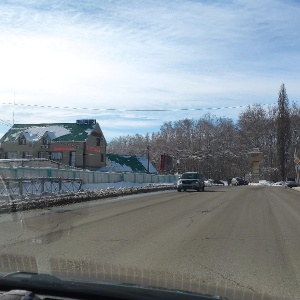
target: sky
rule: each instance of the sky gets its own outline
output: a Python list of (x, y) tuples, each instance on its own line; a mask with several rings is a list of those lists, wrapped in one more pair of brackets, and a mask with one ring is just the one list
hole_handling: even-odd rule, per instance
[(237, 120), (239, 115), (247, 106), (256, 104), (273, 105), (277, 104), (279, 87), (284, 83), (291, 103), (300, 101), (300, 1), (284, 0), (218, 0), (96, 0), (76, 1), (46, 0), (11, 1), (1, 0), (0, 8), (0, 137), (14, 124), (22, 124), (74, 122), (78, 119), (97, 119), (108, 142), (120, 136), (158, 132), (162, 123), (187, 118), (198, 119), (208, 113), (220, 117), (226, 117)]

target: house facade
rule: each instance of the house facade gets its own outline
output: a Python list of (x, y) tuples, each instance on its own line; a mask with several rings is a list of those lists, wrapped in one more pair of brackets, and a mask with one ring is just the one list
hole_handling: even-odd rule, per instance
[(14, 124), (0, 140), (0, 158), (7, 159), (46, 158), (58, 162), (62, 164), (84, 169), (97, 170), (106, 165), (106, 150), (107, 144), (102, 131), (98, 123), (93, 119), (85, 119), (83, 120), (78, 120), (74, 123), (25, 124)]

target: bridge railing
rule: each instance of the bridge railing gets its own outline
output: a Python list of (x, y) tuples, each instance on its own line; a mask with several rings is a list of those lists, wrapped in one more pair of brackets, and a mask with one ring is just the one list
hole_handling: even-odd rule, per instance
[(115, 173), (94, 171), (65, 169), (45, 168), (16, 167), (15, 167), (0, 167), (0, 178), (4, 179), (35, 178), (52, 178), (77, 179), (81, 179), (83, 184), (86, 183), (106, 183), (123, 182), (121, 181), (136, 183), (173, 183), (177, 181), (177, 176), (169, 174), (167, 175), (161, 175), (142, 173)]

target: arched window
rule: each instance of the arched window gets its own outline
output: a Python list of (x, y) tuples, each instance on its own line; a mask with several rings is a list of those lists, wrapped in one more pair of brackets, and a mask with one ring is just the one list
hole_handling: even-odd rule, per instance
[(22, 134), (19, 138), (19, 145), (26, 145), (26, 139)]
[(51, 140), (49, 136), (47, 135), (43, 137), (43, 145), (50, 145), (51, 144)]

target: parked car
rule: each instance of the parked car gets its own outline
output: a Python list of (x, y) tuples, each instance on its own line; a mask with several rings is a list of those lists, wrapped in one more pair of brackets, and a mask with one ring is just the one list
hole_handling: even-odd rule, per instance
[(238, 180), (238, 185), (248, 185), (248, 181), (244, 179), (240, 178)]
[(278, 181), (280, 182), (276, 182), (271, 185), (273, 186), (284, 186), (285, 184), (285, 182), (283, 181)]
[(231, 183), (234, 187), (235, 186), (248, 185), (248, 181), (244, 179), (237, 177), (236, 178), (232, 178)]
[(290, 188), (293, 187), (297, 187), (298, 185), (295, 180), (295, 178), (287, 178), (286, 183), (285, 181), (285, 186), (290, 187)]
[(211, 179), (204, 179), (205, 187), (211, 187), (213, 184), (213, 180)]
[(199, 191), (204, 191), (205, 187), (204, 179), (202, 175), (200, 173), (196, 172), (186, 172), (181, 176), (177, 183), (177, 188), (178, 192), (181, 192), (182, 190), (186, 191), (187, 189), (191, 189)]
[(213, 185), (223, 185), (224, 186), (225, 185), (223, 181), (219, 180), (213, 180)]
[(237, 186), (238, 184), (238, 178), (232, 178), (231, 181), (231, 185), (233, 186)]

